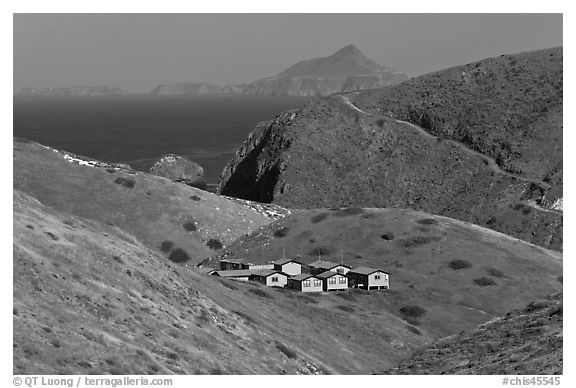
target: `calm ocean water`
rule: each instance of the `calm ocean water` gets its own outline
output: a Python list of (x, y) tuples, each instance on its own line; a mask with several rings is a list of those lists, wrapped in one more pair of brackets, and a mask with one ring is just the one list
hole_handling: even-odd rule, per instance
[(68, 97), (64, 98), (14, 97), (14, 136), (26, 138), (52, 147), (109, 162), (124, 162), (139, 170), (147, 171), (155, 159), (167, 153), (173, 153), (185, 156), (204, 166), (208, 183), (216, 184), (223, 168), (245, 138), (258, 122), (271, 119), (280, 112), (303, 106), (307, 99), (299, 97), (280, 97), (276, 98), (225, 96), (174, 97), (141, 95), (116, 97)]

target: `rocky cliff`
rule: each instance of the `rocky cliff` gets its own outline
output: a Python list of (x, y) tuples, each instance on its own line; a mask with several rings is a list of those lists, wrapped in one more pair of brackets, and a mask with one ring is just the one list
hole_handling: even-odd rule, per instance
[[(259, 124), (223, 171), (218, 189), (222, 194), (298, 208), (341, 207), (351, 206), (411, 208), (479, 224), (548, 248), (562, 250), (562, 213), (535, 205), (546, 191), (562, 180), (562, 49), (553, 49), (492, 59), (421, 77), (390, 88), (321, 98), (312, 101), (300, 110), (280, 114), (275, 120)], [(458, 75), (470, 79), (469, 88), (463, 88), (452, 79)], [(476, 79), (470, 76), (471, 69), (476, 71)], [(508, 97), (511, 88), (518, 93)]]
[(190, 186), (202, 189), (206, 189), (206, 182), (204, 170), (200, 165), (184, 157), (172, 154), (168, 154), (159, 159), (150, 169), (150, 174), (164, 177), (179, 183), (183, 183)]
[(76, 86), (72, 87), (46, 88), (41, 88), (25, 87), (15, 94), (21, 96), (109, 96), (126, 95), (128, 92), (117, 87), (103, 86)]

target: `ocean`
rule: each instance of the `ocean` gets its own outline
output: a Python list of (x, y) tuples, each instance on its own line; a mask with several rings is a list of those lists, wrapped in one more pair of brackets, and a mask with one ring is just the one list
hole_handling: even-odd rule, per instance
[(13, 135), (35, 141), (48, 146), (86, 156), (102, 161), (129, 163), (135, 170), (147, 171), (156, 159), (168, 153), (182, 155), (204, 166), (207, 181), (211, 188), (217, 183), (222, 170), (243, 141), (258, 122), (272, 119), (282, 111), (302, 107), (306, 102), (306, 98), (300, 97), (197, 96), (165, 96), (131, 95), (104, 97), (14, 97), (13, 104), (14, 121)]

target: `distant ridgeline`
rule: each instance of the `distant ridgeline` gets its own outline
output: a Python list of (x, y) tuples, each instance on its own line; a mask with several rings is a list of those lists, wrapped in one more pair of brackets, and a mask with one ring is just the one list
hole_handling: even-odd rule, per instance
[(166, 85), (161, 85), (152, 90), (150, 94), (159, 95), (191, 95), (214, 94), (264, 96), (320, 96), (340, 92), (376, 88), (397, 84), (408, 79), (406, 75), (390, 67), (379, 64), (368, 58), (353, 45), (349, 45), (330, 56), (301, 61), (290, 67), (276, 76), (257, 80), (249, 84), (231, 85), (220, 87), (206, 83), (181, 83)]
[(44, 88), (39, 88), (27, 87), (23, 88), (14, 95), (21, 96), (109, 96), (126, 95), (128, 92), (117, 87), (103, 86), (74, 86), (72, 87)]

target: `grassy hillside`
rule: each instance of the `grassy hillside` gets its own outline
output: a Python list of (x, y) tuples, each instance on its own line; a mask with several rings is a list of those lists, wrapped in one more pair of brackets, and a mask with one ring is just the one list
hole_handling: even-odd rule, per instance
[[(386, 297), (360, 293), (309, 296), (216, 278), (198, 273), (190, 267), (177, 266), (144, 246), (133, 236), (106, 224), (58, 212), (15, 189), (13, 226), (14, 234), (13, 344), (14, 352), (13, 370), (15, 374), (197, 374), (201, 373), (218, 374), (374, 373), (390, 368), (436, 337), (406, 321)], [(362, 308), (376, 300), (382, 300), (378, 306)]]
[[(458, 333), (545, 295), (561, 290), (562, 258), (560, 254), (478, 226), (451, 219), (408, 210), (348, 208), (331, 210), (321, 209), (294, 214), (259, 229), (228, 247), (226, 257), (246, 258), (257, 263), (281, 258), (285, 251), (288, 256), (300, 255), (301, 261), (308, 263), (318, 259), (318, 253), (323, 259), (339, 262), (342, 252), (345, 263), (355, 267), (363, 265), (381, 268), (391, 273), (389, 293), (372, 292), (357, 297), (355, 302), (361, 311), (374, 311), (390, 309), (437, 338)], [(205, 265), (215, 265), (217, 258), (207, 261)], [(417, 306), (413, 317), (410, 306)], [(403, 307), (408, 307), (407, 315), (402, 313)]]
[[(162, 252), (174, 261), (195, 263), (200, 259), (206, 257), (230, 243), (235, 239), (268, 222), (287, 211), (278, 207), (255, 204), (228, 199), (163, 178), (121, 168), (103, 165), (99, 166), (83, 165), (81, 157), (48, 148), (32, 142), (15, 139), (13, 156), (14, 188), (30, 194), (47, 205), (65, 213), (95, 220), (131, 233), (146, 246)], [(69, 160), (80, 159), (78, 163)]]
[(361, 93), (356, 96), (354, 103), (362, 109), (419, 125), (434, 135), (459, 141), (476, 150), (497, 160), (504, 169), (548, 182), (554, 185), (562, 185), (562, 155), (563, 63), (563, 51), (562, 47), (510, 55), (504, 55), (414, 78), (400, 85)]
[(533, 374), (554, 375), (563, 373), (563, 314), (562, 293), (558, 293), (546, 298), (535, 301), (522, 308), (509, 312), (505, 316), (496, 318), (472, 331), (443, 339), (419, 351), (412, 357), (402, 362), (400, 366), (386, 372), (392, 374), (497, 374), (501, 375), (520, 374), (535, 375)]
[(341, 96), (333, 96), (313, 101), (299, 111), (279, 115), (274, 121), (260, 124), (241, 147), (225, 169), (219, 187), (219, 193), (264, 202), (271, 202), (292, 208), (353, 207), (393, 207), (420, 210), (478, 224), (551, 249), (562, 250), (563, 213), (527, 206), (526, 201), (539, 199), (545, 189), (539, 187), (537, 181), (517, 174), (503, 173), (494, 161), (458, 142), (439, 139), (413, 126), (380, 116), (373, 116), (359, 112)]

